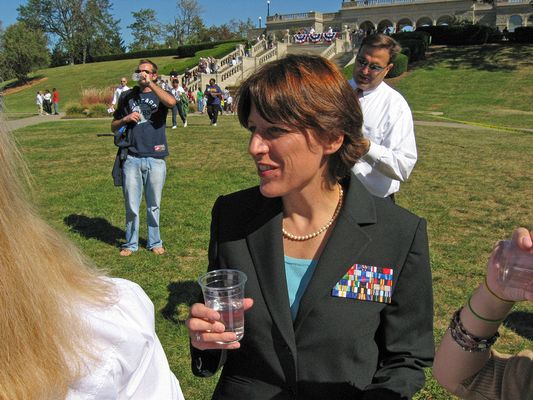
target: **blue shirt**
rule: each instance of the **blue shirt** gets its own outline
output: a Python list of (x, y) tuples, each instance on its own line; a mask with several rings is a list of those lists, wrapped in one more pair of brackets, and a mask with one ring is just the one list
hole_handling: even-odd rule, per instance
[(167, 108), (153, 92), (142, 93), (137, 87), (121, 94), (116, 111), (113, 115), (114, 119), (120, 119), (135, 111), (139, 112), (142, 117), (140, 123), (131, 123), (127, 124), (128, 134), (132, 136), (132, 146), (128, 148), (128, 154), (138, 157), (146, 157), (163, 158), (168, 155), (168, 148), (165, 130), (166, 124)]
[(317, 263), (316, 260), (302, 259), (285, 256), (284, 258), (285, 262), (285, 270), (291, 314), (293, 321), (294, 321), (298, 312), (300, 301), (310, 281)]

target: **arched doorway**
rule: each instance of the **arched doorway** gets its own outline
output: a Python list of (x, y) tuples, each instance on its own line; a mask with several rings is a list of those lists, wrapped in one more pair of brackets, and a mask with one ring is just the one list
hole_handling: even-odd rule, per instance
[(396, 25), (396, 29), (398, 32), (405, 31), (413, 31), (415, 27), (414, 28), (413, 23), (410, 19), (406, 18), (403, 18), (399, 20)]
[(509, 18), (508, 29), (510, 32), (514, 32), (515, 28), (523, 26), (522, 25), (523, 20), (521, 16), (517, 15), (513, 15)]
[(452, 23), (453, 19), (451, 16), (447, 15), (443, 16), (442, 16), (437, 19), (437, 24), (435, 25), (449, 25)]
[(427, 26), (432, 26), (433, 24), (433, 20), (429, 17), (420, 17), (416, 22), (416, 27)]
[(360, 24), (360, 29), (362, 29), (365, 33), (372, 32), (374, 31), (375, 27), (374, 23), (370, 21), (367, 20)]
[(391, 34), (395, 32), (394, 28), (394, 24), (389, 20), (383, 20), (378, 23), (377, 31), (380, 33)]

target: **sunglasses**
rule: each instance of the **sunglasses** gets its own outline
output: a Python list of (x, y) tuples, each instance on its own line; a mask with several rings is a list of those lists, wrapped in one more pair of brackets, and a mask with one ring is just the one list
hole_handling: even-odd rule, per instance
[(152, 71), (144, 70), (143, 70), (138, 69), (133, 72), (138, 73), (139, 73), (143, 72), (150, 75), (150, 74), (154, 74), (153, 73)]
[(361, 57), (357, 57), (356, 60), (357, 63), (363, 68), (368, 67), (369, 69), (370, 70), (374, 72), (381, 72), (387, 67), (382, 67), (376, 64), (371, 64), (365, 59)]

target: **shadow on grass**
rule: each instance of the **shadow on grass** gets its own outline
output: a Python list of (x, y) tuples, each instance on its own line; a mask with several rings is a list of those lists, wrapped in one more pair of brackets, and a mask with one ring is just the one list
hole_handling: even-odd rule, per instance
[(432, 69), (438, 65), (446, 65), (450, 70), (467, 69), (473, 69), (491, 72), (503, 71), (506, 72), (512, 72), (518, 69), (518, 63), (526, 63), (532, 51), (525, 46), (517, 44), (485, 44), (487, 45), (469, 46), (449, 46), (445, 48), (429, 48), (426, 54), (426, 59), (413, 63), (412, 68)]
[[(182, 282), (171, 282), (167, 287), (169, 293), (167, 303), (161, 312), (163, 317), (177, 324), (184, 322), (188, 315), (188, 309), (193, 303), (197, 302), (200, 294), (200, 287), (196, 281), (186, 281)], [(187, 310), (181, 309), (183, 305)]]
[[(122, 244), (122, 240), (125, 236), (125, 231), (110, 224), (106, 219), (97, 217), (88, 217), (84, 215), (72, 214), (64, 218), (64, 223), (73, 231), (78, 233), (85, 238), (89, 239), (91, 238), (96, 239), (113, 246), (118, 247)], [(146, 239), (139, 239), (139, 243), (141, 247), (146, 247)]]
[(504, 323), (505, 326), (513, 331), (520, 336), (529, 340), (533, 340), (533, 314), (528, 312), (521, 311), (517, 311), (509, 314), (506, 319)]

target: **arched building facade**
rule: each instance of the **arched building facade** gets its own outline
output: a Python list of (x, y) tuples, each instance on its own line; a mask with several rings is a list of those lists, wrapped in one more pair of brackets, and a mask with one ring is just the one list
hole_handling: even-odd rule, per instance
[(281, 15), (277, 14), (267, 17), (266, 31), (285, 33), (288, 29), (292, 33), (313, 28), (316, 32), (322, 32), (331, 27), (336, 31), (342, 31), (346, 25), (349, 29), (376, 30), (381, 32), (390, 31), (413, 30), (420, 26), (429, 25), (442, 25), (449, 24), (456, 20), (466, 20), (494, 27), (505, 28), (512, 32), (518, 26), (533, 26), (533, 8), (529, 0), (495, 0), (493, 4), (489, 4), (467, 0), (348, 0), (342, 2), (339, 11), (330, 13), (314, 12)]

